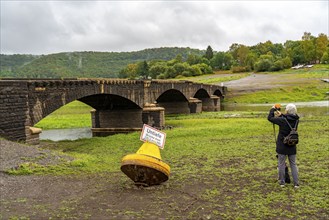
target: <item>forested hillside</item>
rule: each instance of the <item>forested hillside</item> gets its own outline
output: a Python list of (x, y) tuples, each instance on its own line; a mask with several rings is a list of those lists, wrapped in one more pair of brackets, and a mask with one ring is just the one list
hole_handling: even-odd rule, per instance
[(176, 48), (166, 48), (146, 49), (141, 51), (129, 52), (71, 52), (54, 54), (37, 56), (27, 55), (7, 55), (1, 54), (1, 62), (0, 77), (34, 78), (50, 78), (73, 77), (117, 77), (120, 70), (124, 68), (127, 64), (145, 60), (169, 60), (174, 58), (180, 53), (185, 59), (190, 54), (200, 55), (204, 54), (204, 51), (196, 49), (186, 48)]
[(39, 57), (40, 56), (32, 55), (26, 55), (22, 54), (8, 55), (0, 54), (0, 67), (1, 73), (0, 71), (1, 76), (5, 76), (5, 74), (11, 75), (11, 73), (16, 72), (18, 68), (28, 64)]
[(329, 43), (328, 36), (322, 33), (315, 36), (308, 32), (305, 32), (301, 39), (296, 41), (288, 40), (283, 44), (279, 43), (272, 43), (271, 41), (261, 42), (252, 46), (234, 43), (230, 46), (228, 51), (222, 52), (223, 51), (216, 52), (209, 46), (203, 50), (187, 48), (158, 48), (132, 52), (70, 52), (46, 55), (35, 56), (31, 55), (1, 55), (1, 62), (0, 77), (33, 78), (56, 78), (89, 77), (106, 78), (115, 77), (135, 79), (138, 78), (153, 78), (164, 79), (199, 75), (213, 73), (214, 70), (230, 70), (233, 72), (245, 72), (252, 71), (259, 72), (283, 70), (299, 64), (313, 64), (318, 63), (329, 64)]

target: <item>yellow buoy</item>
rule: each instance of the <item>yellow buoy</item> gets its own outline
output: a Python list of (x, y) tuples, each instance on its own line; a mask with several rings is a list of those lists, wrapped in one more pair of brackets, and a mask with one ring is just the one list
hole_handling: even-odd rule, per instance
[(163, 162), (161, 158), (159, 147), (154, 144), (147, 142), (145, 142), (135, 154), (129, 154), (122, 158), (121, 170), (131, 179), (135, 182), (136, 185), (148, 186), (155, 185), (159, 184), (168, 180), (170, 173), (170, 169), (169, 165)]

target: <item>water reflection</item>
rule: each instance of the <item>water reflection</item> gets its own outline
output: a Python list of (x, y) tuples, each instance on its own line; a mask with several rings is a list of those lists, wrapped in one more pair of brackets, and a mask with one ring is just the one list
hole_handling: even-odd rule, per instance
[(74, 128), (70, 129), (59, 129), (45, 130), (44, 129), (40, 135), (40, 140), (50, 140), (54, 141), (67, 140), (76, 140), (82, 138), (91, 138), (92, 136), (91, 128)]

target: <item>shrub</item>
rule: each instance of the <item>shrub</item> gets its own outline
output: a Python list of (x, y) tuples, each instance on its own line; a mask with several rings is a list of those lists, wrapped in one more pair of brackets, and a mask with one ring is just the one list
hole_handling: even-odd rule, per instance
[(250, 71), (249, 67), (247, 66), (234, 66), (233, 65), (232, 70), (233, 73), (246, 72)]
[(272, 61), (267, 59), (262, 59), (255, 63), (255, 69), (257, 72), (261, 72), (270, 70), (270, 69), (272, 65)]
[(321, 64), (329, 64), (329, 57), (328, 52), (324, 52), (324, 53), (321, 59)]
[(283, 62), (280, 60), (278, 60), (274, 62), (270, 69), (272, 71), (278, 71), (283, 69)]
[(193, 70), (193, 76), (197, 76), (202, 75), (202, 72), (198, 64), (194, 65), (191, 66), (191, 67)]

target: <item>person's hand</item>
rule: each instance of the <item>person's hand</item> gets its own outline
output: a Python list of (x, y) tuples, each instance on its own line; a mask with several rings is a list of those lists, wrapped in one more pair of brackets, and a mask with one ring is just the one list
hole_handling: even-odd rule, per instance
[(274, 107), (275, 109), (280, 110), (281, 108), (281, 104), (275, 104)]
[(283, 114), (279, 111), (277, 109), (274, 113), (274, 115), (277, 117), (279, 117)]

